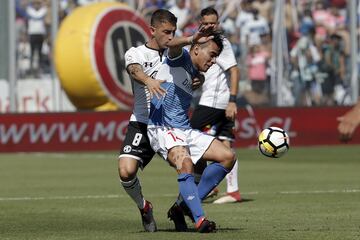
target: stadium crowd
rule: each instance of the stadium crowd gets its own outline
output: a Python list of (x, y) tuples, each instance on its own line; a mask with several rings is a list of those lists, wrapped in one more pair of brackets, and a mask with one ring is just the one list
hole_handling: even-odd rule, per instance
[[(286, 71), (285, 75), (289, 86), (291, 102), (297, 106), (328, 106), (348, 104), (349, 74), (350, 42), (348, 25), (347, 0), (286, 0), (284, 8), (287, 44)], [(274, 19), (274, 0), (209, 0), (205, 1), (195, 0), (147, 0), (129, 1), (123, 0), (117, 2), (126, 2), (148, 20), (154, 10), (161, 8), (169, 9), (179, 20), (177, 26), (177, 35), (190, 36), (198, 29), (199, 11), (205, 6), (214, 6), (220, 14), (220, 23), (221, 27), (231, 43), (240, 67), (241, 80), (239, 90), (242, 97), (238, 99), (238, 105), (249, 103), (256, 106), (265, 106), (271, 104), (270, 84), (271, 78), (270, 66), (272, 55), (272, 27)], [(50, 36), (51, 18), (51, 0), (16, 0), (18, 48), (18, 68), (19, 78), (41, 78), (50, 73), (51, 46), (52, 41)], [(76, 7), (99, 1), (93, 0), (60, 0), (59, 5), (59, 17), (60, 21)]]

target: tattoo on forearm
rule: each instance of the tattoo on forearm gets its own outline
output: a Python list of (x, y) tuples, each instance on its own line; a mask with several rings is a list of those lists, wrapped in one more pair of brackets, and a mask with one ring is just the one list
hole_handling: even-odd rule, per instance
[(142, 71), (142, 69), (140, 65), (136, 64), (131, 64), (133, 65), (128, 66), (128, 70), (129, 74), (133, 77), (136, 77), (140, 71), (141, 73)]

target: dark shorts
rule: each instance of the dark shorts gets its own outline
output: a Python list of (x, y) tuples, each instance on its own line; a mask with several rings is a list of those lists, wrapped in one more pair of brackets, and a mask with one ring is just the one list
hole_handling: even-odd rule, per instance
[(192, 128), (200, 130), (208, 134), (216, 137), (221, 140), (234, 141), (235, 137), (233, 132), (234, 128), (234, 121), (228, 119), (225, 114), (225, 110), (213, 108), (201, 105), (198, 105), (195, 109), (192, 115), (191, 121), (190, 121)]
[(144, 168), (151, 160), (155, 154), (150, 145), (149, 139), (147, 133), (147, 125), (143, 123), (131, 121), (130, 120), (127, 130), (124, 142), (122, 147), (120, 151), (120, 157), (129, 157), (133, 158), (137, 160), (141, 163), (141, 167)]

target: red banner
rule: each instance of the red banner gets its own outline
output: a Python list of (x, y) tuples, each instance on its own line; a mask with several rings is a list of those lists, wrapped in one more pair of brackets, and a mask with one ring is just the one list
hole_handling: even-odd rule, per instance
[[(240, 147), (244, 147), (257, 144), (257, 128), (262, 129), (272, 126), (276, 126), (284, 129), (288, 134), (290, 138), (290, 146), (328, 145), (339, 144), (337, 129), (337, 117), (341, 116), (351, 108), (345, 107), (321, 107), (315, 108), (268, 108), (249, 110), (239, 109), (237, 120), (236, 134), (237, 140), (235, 146)], [(350, 143), (355, 144), (360, 143), (360, 129), (358, 129)]]
[(122, 140), (124, 140), (130, 112), (89, 112), (87, 113), (56, 113), (50, 114), (46, 113), (42, 114), (5, 114), (0, 116), (0, 152), (16, 152), (21, 151), (28, 152), (71, 151), (104, 150), (115, 150), (120, 149)]
[[(0, 118), (0, 152), (39, 152), (62, 151), (119, 150), (125, 135), (130, 112), (89, 112), (87, 113), (53, 113), (31, 114), (2, 114)], [(340, 144), (338, 140), (337, 125), (337, 117), (342, 115), (350, 108), (266, 108), (250, 110), (239, 109), (235, 132), (237, 140), (234, 147), (247, 147), (257, 145), (257, 131), (265, 128), (269, 126), (277, 126), (282, 128), (289, 133), (291, 146), (329, 145)], [(360, 129), (358, 129), (351, 144), (360, 144)]]

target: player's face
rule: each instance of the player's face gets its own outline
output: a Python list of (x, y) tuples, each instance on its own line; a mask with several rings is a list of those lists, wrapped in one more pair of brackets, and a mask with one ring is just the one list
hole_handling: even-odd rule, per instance
[(216, 29), (218, 28), (218, 19), (216, 15), (214, 14), (210, 14), (212, 15), (206, 15), (202, 17), (201, 16), (200, 24), (206, 26), (211, 26), (211, 28)]
[(194, 52), (196, 56), (194, 59), (194, 63), (198, 70), (204, 72), (206, 72), (216, 61), (216, 57), (220, 54), (219, 49), (215, 42), (210, 40), (210, 41), (206, 43), (202, 46), (197, 46), (194, 50)]
[(155, 25), (157, 26), (151, 27), (151, 32), (153, 37), (157, 44), (160, 49), (164, 49), (167, 48), (168, 43), (173, 39), (176, 29), (176, 26), (168, 22), (162, 22), (164, 23), (159, 23)]

